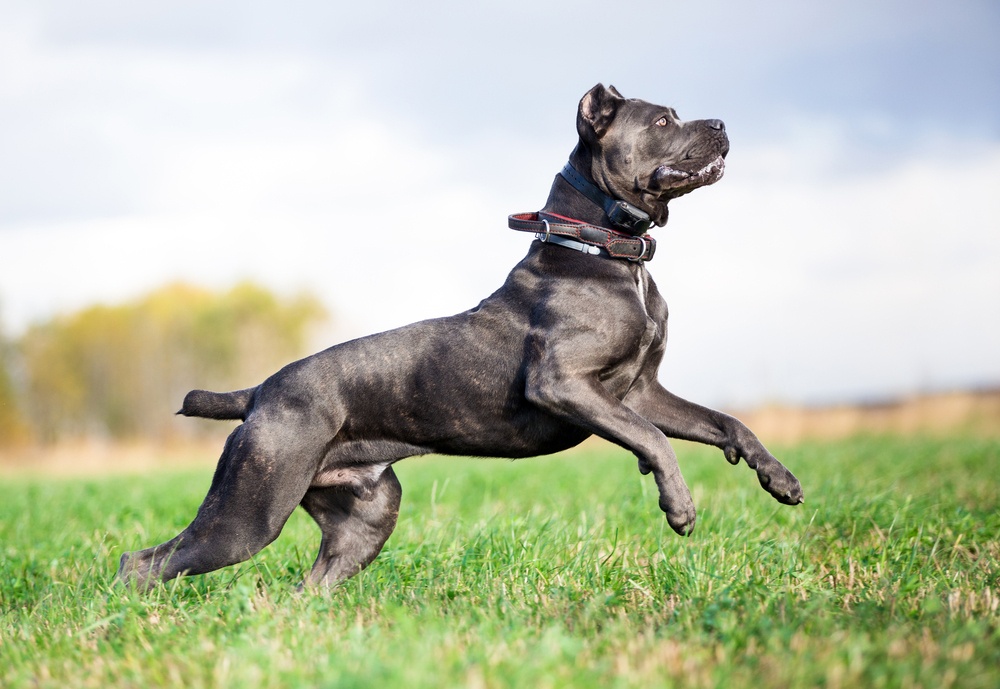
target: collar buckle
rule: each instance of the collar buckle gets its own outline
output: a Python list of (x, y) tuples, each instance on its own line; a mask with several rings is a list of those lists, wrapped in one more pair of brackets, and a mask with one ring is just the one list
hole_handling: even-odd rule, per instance
[[(552, 235), (547, 231), (544, 233), (539, 232), (535, 236), (540, 242), (553, 244), (576, 250), (589, 255), (598, 255), (603, 251), (600, 247), (588, 244), (557, 235)], [(631, 260), (641, 260), (639, 259), (628, 259)]]

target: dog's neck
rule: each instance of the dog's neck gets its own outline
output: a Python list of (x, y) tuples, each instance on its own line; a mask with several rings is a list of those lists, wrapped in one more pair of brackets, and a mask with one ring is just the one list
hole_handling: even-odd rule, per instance
[[(542, 212), (556, 214), (608, 229), (618, 233), (643, 234), (642, 230), (633, 233), (613, 223), (603, 207), (592, 200), (566, 180), (562, 174), (557, 174)], [(593, 156), (590, 150), (582, 145), (578, 145), (569, 156), (569, 163), (578, 173), (600, 189), (601, 187), (593, 178), (591, 173)]]

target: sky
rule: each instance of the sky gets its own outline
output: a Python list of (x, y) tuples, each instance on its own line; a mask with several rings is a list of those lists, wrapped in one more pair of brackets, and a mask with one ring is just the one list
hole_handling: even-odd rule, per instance
[(1000, 5), (994, 0), (842, 0), (836, 3), (718, 0), (710, 5), (673, 1), (339, 2), (155, 2), (0, 0), (0, 327), (11, 338), (36, 322), (92, 304), (125, 302), (175, 280), (221, 289), (248, 278), (286, 295), (307, 289), (326, 303), (334, 319), (316, 347), (472, 307), (498, 287), (527, 249), (532, 237), (506, 229), (506, 215), (539, 209), (575, 141), (575, 112), (580, 96), (596, 83), (613, 84), (625, 95), (675, 107), (683, 119), (724, 119), (732, 144), (723, 181), (672, 202), (669, 225), (653, 231), (660, 244), (649, 269), (671, 308), (670, 339), (660, 379), (676, 394), (713, 406), (858, 401), (1000, 383)]

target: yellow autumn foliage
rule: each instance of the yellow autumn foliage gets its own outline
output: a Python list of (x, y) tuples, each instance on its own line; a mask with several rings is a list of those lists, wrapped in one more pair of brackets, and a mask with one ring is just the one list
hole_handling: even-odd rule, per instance
[(195, 387), (223, 390), (252, 386), (304, 352), (310, 327), (326, 319), (326, 312), (316, 299), (306, 294), (284, 299), (257, 285), (244, 282), (223, 293), (182, 284), (169, 285), (132, 302), (113, 306), (99, 305), (31, 326), (14, 344), (6, 372), (0, 374), (0, 404), (4, 404), (4, 375), (14, 383), (6, 385), (16, 413), (9, 423), (20, 423), (38, 440), (49, 442), (69, 437), (148, 438), (162, 439), (191, 432), (198, 424), (181, 424), (172, 418), (186, 391)]

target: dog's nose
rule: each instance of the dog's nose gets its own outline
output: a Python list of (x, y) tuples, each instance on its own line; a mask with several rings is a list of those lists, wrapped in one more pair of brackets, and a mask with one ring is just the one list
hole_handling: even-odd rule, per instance
[(725, 131), (725, 125), (723, 121), (716, 119), (711, 119), (709, 120), (705, 120), (705, 125), (709, 128), (718, 131)]

